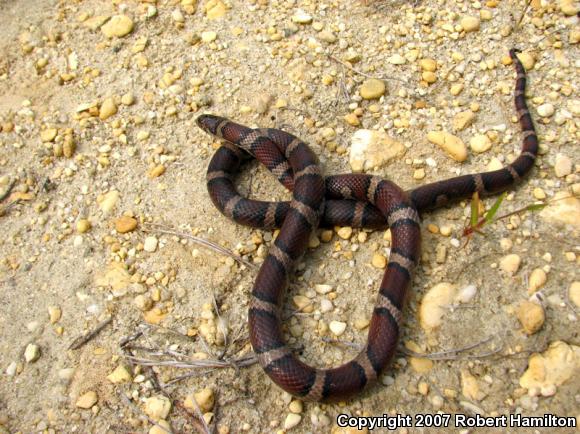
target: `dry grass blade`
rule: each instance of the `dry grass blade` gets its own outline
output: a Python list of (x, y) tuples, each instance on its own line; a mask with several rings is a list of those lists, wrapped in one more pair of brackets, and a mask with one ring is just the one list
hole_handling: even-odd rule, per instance
[(405, 355), (420, 358), (426, 358), (432, 360), (447, 360), (470, 359), (478, 359), (487, 357), (496, 354), (502, 350), (501, 347), (495, 350), (485, 353), (473, 355), (467, 355), (460, 357), (456, 354), (465, 352), (485, 344), (491, 341), (494, 337), (489, 337), (480, 341), (458, 348), (430, 353), (419, 353), (403, 348), (399, 348), (399, 351)]
[(0, 202), (7, 198), (10, 194), (16, 183), (16, 179), (12, 179), (10, 183), (7, 187), (5, 191), (0, 195)]
[(173, 235), (182, 238), (189, 239), (195, 243), (214, 251), (230, 257), (237, 261), (237, 262), (246, 266), (252, 269), (258, 268), (253, 264), (223, 247), (217, 244), (202, 238), (189, 234), (176, 231), (169, 229), (164, 229), (162, 225), (150, 223), (151, 228), (145, 227), (142, 229), (146, 232), (156, 232), (169, 235)]
[(358, 70), (349, 65), (349, 64), (330, 54), (326, 54), (327, 57), (332, 60), (338, 63), (339, 63), (349, 70), (357, 74), (370, 79), (390, 80), (394, 80), (399, 81), (405, 83), (405, 80), (399, 79), (394, 77), (374, 76), (368, 74)]
[(68, 349), (73, 350), (78, 349), (84, 345), (100, 333), (100, 331), (106, 327), (106, 326), (112, 322), (113, 317), (111, 316), (106, 319), (100, 323), (91, 331), (86, 334), (79, 337), (74, 340), (70, 345)]
[(141, 357), (129, 355), (124, 356), (126, 359), (136, 364), (144, 366), (164, 366), (181, 369), (208, 369), (231, 368), (238, 368), (254, 365), (257, 361), (256, 357), (253, 353), (236, 359), (223, 360), (215, 359), (207, 359), (184, 361), (175, 359), (167, 360), (157, 360)]

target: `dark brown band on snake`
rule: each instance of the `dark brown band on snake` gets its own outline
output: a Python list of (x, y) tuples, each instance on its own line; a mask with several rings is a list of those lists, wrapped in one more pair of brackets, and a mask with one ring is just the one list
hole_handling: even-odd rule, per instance
[[(208, 168), (207, 183), (212, 201), (223, 214), (241, 224), (258, 228), (282, 228), (262, 266), (254, 284), (249, 313), (250, 340), (262, 367), (275, 383), (288, 392), (305, 400), (322, 400), (346, 398), (360, 391), (379, 376), (395, 353), (401, 323), (406, 291), (419, 256), (420, 242), (419, 212), (469, 197), (476, 191), (483, 195), (490, 195), (507, 189), (526, 175), (533, 166), (538, 150), (538, 141), (525, 99), (526, 72), (516, 56), (516, 50), (510, 50), (516, 70), (515, 104), (523, 137), (522, 153), (514, 162), (499, 170), (454, 178), (422, 186), (406, 193), (391, 182), (374, 176), (349, 174), (323, 177), (316, 159), (306, 144), (291, 134), (275, 129), (251, 129), (217, 116), (203, 115), (196, 120), (202, 129), (226, 141), (215, 153)], [(390, 227), (392, 234), (391, 256), (382, 281), (369, 328), (367, 344), (355, 359), (336, 368), (319, 370), (297, 359), (284, 343), (280, 318), (281, 303), (293, 265), (304, 252), (311, 234), (319, 224), (327, 226)], [(269, 202), (250, 200), (238, 194), (233, 181), (246, 152), (261, 161), (293, 195), (292, 202)]]

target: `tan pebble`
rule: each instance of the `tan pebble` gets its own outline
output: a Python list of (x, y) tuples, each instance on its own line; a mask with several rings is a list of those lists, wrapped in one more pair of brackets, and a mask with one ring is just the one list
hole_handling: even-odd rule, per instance
[(109, 38), (118, 37), (122, 37), (127, 35), (132, 32), (134, 25), (132, 19), (125, 15), (115, 15), (107, 22), (101, 26), (101, 30), (104, 35)]
[(298, 400), (292, 400), (289, 405), (289, 410), (293, 413), (298, 414), (302, 413), (303, 409), (303, 405), (302, 401)]
[(352, 171), (356, 172), (360, 172), (382, 167), (390, 161), (404, 155), (406, 151), (405, 145), (391, 137), (385, 132), (365, 129), (359, 129), (352, 136), (349, 154), (349, 161)]
[(126, 383), (132, 381), (132, 376), (128, 370), (125, 366), (121, 364), (113, 371), (106, 377), (111, 383), (116, 384)]
[(485, 134), (481, 134), (475, 136), (470, 139), (470, 146), (473, 151), (477, 153), (483, 153), (491, 148), (492, 144), (489, 138)]
[(73, 135), (66, 135), (64, 139), (63, 148), (63, 155), (67, 158), (71, 158), (73, 155), (76, 149), (76, 144), (72, 136)]
[(292, 21), (296, 23), (303, 24), (309, 24), (312, 22), (313, 18), (312, 16), (302, 10), (297, 10), (295, 14), (292, 17)]
[(580, 281), (575, 281), (573, 282), (572, 282), (568, 290), (568, 294), (569, 298), (576, 306), (576, 307), (580, 307)]
[(103, 196), (99, 202), (98, 200), (99, 206), (104, 213), (108, 213), (112, 211), (115, 207), (119, 199), (119, 192), (115, 190), (111, 190)]
[(426, 71), (435, 72), (437, 69), (437, 63), (435, 60), (428, 58), (424, 58), (419, 61), (419, 64), (422, 70)]
[(60, 307), (56, 306), (49, 306), (48, 309), (49, 319), (51, 324), (55, 324), (56, 323), (61, 319), (62, 315), (62, 311)]
[(344, 119), (349, 125), (356, 126), (360, 125), (360, 121), (357, 115), (353, 113), (350, 113), (346, 115), (345, 114)]
[(161, 420), (156, 421), (157, 425), (153, 425), (149, 430), (148, 434), (167, 434), (172, 432), (170, 424), (165, 420), (163, 419), (159, 419)]
[(91, 228), (91, 224), (89, 220), (85, 219), (81, 219), (77, 221), (76, 225), (76, 229), (78, 233), (84, 233), (88, 232)]
[(208, 0), (205, 5), (205, 12), (208, 19), (213, 20), (218, 19), (222, 17), (226, 14), (227, 10), (226, 5), (220, 0)]
[(156, 251), (158, 246), (158, 239), (154, 236), (150, 236), (145, 239), (143, 246), (143, 249), (147, 252), (151, 253)]
[(440, 234), (446, 237), (450, 236), (452, 232), (452, 227), (448, 225), (444, 225), (440, 227)]
[(320, 240), (316, 234), (314, 233), (312, 233), (309, 238), (308, 245), (308, 247), (312, 249), (317, 248), (320, 244)]
[(465, 31), (466, 33), (473, 32), (479, 30), (480, 26), (480, 19), (477, 17), (470, 16), (466, 16), (461, 19), (460, 24)]
[(129, 106), (133, 104), (135, 100), (133, 93), (129, 92), (128, 92), (121, 97), (121, 103), (127, 106)]
[(418, 391), (421, 395), (425, 396), (428, 395), (429, 391), (429, 384), (423, 381), (418, 384)]
[(519, 268), (521, 263), (521, 259), (519, 255), (515, 254), (510, 254), (503, 257), (500, 261), (500, 269), (510, 274), (515, 274)]
[(150, 310), (153, 305), (153, 302), (150, 297), (146, 296), (142, 294), (138, 294), (134, 299), (133, 302), (136, 307), (140, 310), (144, 312)]
[(545, 193), (541, 188), (537, 187), (533, 189), (533, 195), (535, 199), (542, 200), (546, 198), (546, 194)]
[(293, 297), (293, 301), (294, 303), (301, 312), (310, 313), (314, 312), (314, 308), (313, 304), (309, 298), (305, 296), (301, 295), (297, 295)]
[(528, 368), (519, 381), (520, 386), (529, 390), (533, 388), (541, 389), (553, 386), (559, 386), (573, 377), (577, 377), (580, 364), (580, 347), (575, 345), (570, 345), (561, 341), (555, 341), (550, 344), (548, 349), (542, 353), (533, 353), (528, 361)]
[(456, 96), (457, 96), (463, 91), (464, 87), (465, 86), (461, 83), (455, 83), (450, 87), (450, 91), (451, 95)]
[(289, 413), (286, 418), (284, 422), (284, 428), (285, 430), (289, 430), (295, 427), (301, 422), (302, 416), (298, 414), (293, 413)]
[[(411, 366), (417, 373), (422, 374), (429, 372), (433, 368), (434, 364), (432, 360), (426, 358), (410, 356), (409, 358), (409, 362)], [(404, 342), (407, 349), (416, 353), (423, 353), (423, 351), (415, 342), (411, 341)]]
[(370, 322), (370, 320), (366, 318), (359, 318), (355, 320), (353, 325), (358, 331), (366, 329), (369, 326)]
[(372, 262), (371, 260), (372, 265), (376, 268), (383, 269), (386, 267), (387, 263), (387, 259), (383, 255), (379, 253), (375, 253), (372, 258)]
[(532, 335), (541, 329), (545, 320), (545, 315), (543, 307), (540, 304), (525, 300), (519, 306), (516, 315), (524, 330), (528, 335)]
[(346, 323), (338, 321), (331, 321), (329, 325), (329, 327), (331, 331), (335, 336), (339, 336), (343, 334), (346, 329)]
[(105, 120), (117, 113), (117, 106), (113, 98), (109, 97), (104, 100), (99, 110), (99, 117), (101, 120)]
[(427, 225), (427, 230), (431, 233), (435, 234), (439, 233), (439, 227), (436, 225), (431, 223)]
[(468, 399), (478, 401), (482, 399), (485, 396), (480, 392), (479, 385), (476, 378), (466, 369), (462, 369), (461, 372), (462, 394)]
[(424, 81), (430, 84), (435, 83), (437, 80), (437, 76), (434, 72), (428, 71), (424, 71), (421, 76)]
[(569, 16), (573, 16), (577, 15), (580, 11), (577, 1), (573, 0), (559, 0), (559, 5), (561, 10), (565, 15)]
[(455, 115), (452, 121), (452, 124), (455, 131), (461, 131), (470, 126), (473, 122), (475, 118), (475, 114), (471, 110), (467, 110), (459, 113)]
[(36, 361), (40, 358), (41, 353), (40, 348), (38, 345), (31, 343), (26, 346), (24, 353), (24, 357), (26, 362), (28, 363), (32, 363)]
[[(214, 392), (212, 388), (205, 388), (193, 394), (193, 398), (203, 413), (209, 412), (213, 409), (215, 401), (215, 396)], [(194, 409), (190, 407), (185, 403), (186, 408)]]
[(542, 117), (550, 117), (555, 113), (555, 109), (553, 105), (549, 103), (545, 103), (537, 107), (537, 113)]
[(171, 401), (165, 396), (160, 395), (158, 396), (154, 396), (147, 398), (145, 402), (143, 411), (152, 419), (156, 421), (162, 419), (166, 419), (168, 415), (171, 408)]
[(337, 230), (337, 232), (338, 236), (343, 239), (347, 239), (348, 241), (352, 235), (353, 229), (350, 227), (342, 227)]
[(57, 129), (53, 128), (47, 128), (49, 129), (42, 130), (40, 134), (42, 143), (43, 142), (51, 142), (56, 138), (57, 134)]
[(78, 398), (75, 405), (80, 408), (85, 409), (89, 409), (98, 402), (98, 396), (96, 392), (92, 391), (88, 391), (82, 395)]
[(427, 292), (421, 301), (421, 304), (419, 310), (419, 316), (421, 325), (424, 330), (429, 331), (436, 329), (442, 324), (443, 317), (448, 310), (448, 306), (452, 304), (456, 296), (457, 288), (450, 283), (443, 282), (436, 285)]
[(520, 61), (526, 70), (530, 70), (534, 67), (535, 63), (535, 59), (530, 53), (526, 52), (522, 52), (517, 54), (517, 56)]
[(316, 292), (320, 294), (327, 294), (332, 291), (333, 287), (331, 285), (325, 284), (316, 284), (314, 287)]
[(572, 160), (567, 156), (563, 154), (557, 154), (556, 157), (554, 168), (557, 177), (564, 177), (572, 173)]
[(528, 294), (532, 294), (539, 289), (543, 287), (547, 280), (547, 276), (544, 270), (540, 268), (535, 268), (532, 272), (529, 279)]
[(166, 169), (164, 165), (160, 164), (159, 164), (149, 171), (148, 176), (152, 179), (156, 178), (164, 174)]
[(424, 168), (418, 168), (420, 169), (416, 169), (413, 174), (413, 178), (416, 180), (420, 180), (425, 178), (426, 175), (425, 170)]
[(386, 86), (383, 81), (378, 79), (371, 78), (364, 81), (359, 90), (361, 97), (368, 100), (377, 99), (384, 95), (386, 91)]
[(320, 237), (321, 241), (326, 243), (331, 241), (333, 234), (333, 232), (334, 231), (326, 229), (328, 230), (322, 230)]
[(566, 191), (559, 191), (554, 196), (552, 201), (550, 201), (549, 205), (540, 212), (541, 217), (546, 220), (560, 225), (565, 224), (577, 227), (580, 227), (580, 200), (572, 196)]
[(217, 33), (214, 31), (205, 31), (201, 33), (201, 39), (203, 42), (208, 43), (215, 41), (217, 38)]
[(465, 161), (467, 158), (467, 149), (465, 145), (462, 140), (458, 137), (446, 132), (440, 131), (433, 131), (428, 133), (427, 138), (430, 142), (435, 144), (439, 146), (446, 152), (455, 160), (459, 162)]
[(126, 216), (122, 216), (115, 220), (115, 228), (117, 232), (122, 234), (127, 233), (132, 231), (136, 228), (138, 223), (136, 219), (132, 217)]

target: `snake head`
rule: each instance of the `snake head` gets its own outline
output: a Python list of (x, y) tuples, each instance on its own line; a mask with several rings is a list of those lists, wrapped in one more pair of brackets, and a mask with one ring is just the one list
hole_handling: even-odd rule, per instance
[(220, 123), (225, 119), (221, 117), (213, 115), (207, 114), (201, 114), (196, 120), (197, 125), (202, 129), (207, 132), (213, 135), (216, 135), (217, 129)]

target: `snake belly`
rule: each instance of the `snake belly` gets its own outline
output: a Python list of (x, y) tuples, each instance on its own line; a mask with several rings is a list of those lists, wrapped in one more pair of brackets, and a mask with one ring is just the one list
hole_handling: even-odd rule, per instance
[[(215, 206), (226, 216), (243, 225), (264, 229), (281, 228), (260, 270), (253, 287), (249, 313), (250, 340), (261, 366), (274, 382), (289, 393), (304, 400), (317, 401), (343, 399), (359, 392), (379, 376), (394, 355), (402, 322), (402, 311), (413, 270), (419, 259), (420, 243), (419, 212), (469, 197), (475, 192), (485, 196), (504, 191), (525, 176), (533, 167), (538, 150), (538, 141), (525, 98), (526, 77), (525, 70), (516, 55), (516, 49), (509, 52), (517, 73), (514, 100), (523, 137), (522, 149), (518, 158), (500, 170), (461, 176), (433, 183), (405, 192), (393, 183), (375, 176), (359, 174), (334, 175), (323, 178), (316, 157), (304, 142), (287, 132), (275, 129), (253, 129), (214, 115), (201, 115), (196, 121), (203, 130), (226, 141), (212, 157), (207, 174), (208, 191)], [(392, 232), (392, 247), (388, 265), (382, 280), (369, 327), (368, 338), (363, 350), (352, 360), (336, 368), (320, 369), (309, 366), (297, 358), (284, 343), (281, 327), (281, 302), (294, 264), (304, 253), (311, 234), (319, 225), (379, 228), (390, 227)], [(271, 202), (247, 199), (238, 193), (233, 181), (241, 164), (248, 154), (262, 162), (293, 195), (291, 202)]]

